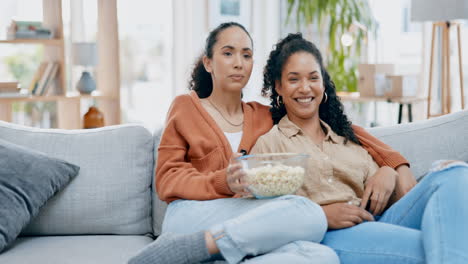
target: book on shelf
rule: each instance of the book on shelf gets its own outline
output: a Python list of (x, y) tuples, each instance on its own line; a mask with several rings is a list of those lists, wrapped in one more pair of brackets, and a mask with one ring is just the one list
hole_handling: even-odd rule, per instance
[(53, 34), (52, 30), (43, 26), (42, 22), (36, 21), (17, 21), (13, 20), (7, 30), (7, 39), (13, 40), (16, 39), (49, 39), (53, 38)]
[(47, 62), (41, 62), (34, 75), (28, 88), (28, 92), (32, 95), (34, 95), (36, 90), (37, 90), (39, 80), (44, 73), (45, 69), (47, 66)]
[(15, 81), (6, 81), (4, 82), (0, 82), (0, 98), (10, 98), (27, 97), (28, 93), (25, 91), (21, 90), (21, 87), (19, 82)]
[(54, 90), (53, 87), (55, 85), (55, 81), (58, 70), (59, 64), (57, 63), (53, 63), (52, 69), (48, 75), (42, 90), (41, 90), (40, 94), (41, 96), (48, 95), (52, 95)]
[(29, 87), (29, 94), (39, 96), (47, 95), (51, 95), (54, 89), (50, 88), (50, 87), (54, 86), (55, 82), (54, 81), (56, 78), (59, 66), (58, 62), (44, 62), (40, 64), (33, 78)]
[(21, 87), (20, 86), (19, 82), (13, 81), (9, 81), (7, 82), (0, 82), (0, 93), (12, 93), (19, 92)]

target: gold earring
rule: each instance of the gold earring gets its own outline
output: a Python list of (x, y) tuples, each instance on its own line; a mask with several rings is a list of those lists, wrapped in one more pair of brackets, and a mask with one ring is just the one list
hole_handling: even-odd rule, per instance
[(277, 105), (279, 106), (283, 104), (281, 96), (278, 95), (276, 98)]
[(325, 100), (321, 103), (326, 103), (328, 99), (328, 96), (326, 92), (324, 92), (324, 94)]

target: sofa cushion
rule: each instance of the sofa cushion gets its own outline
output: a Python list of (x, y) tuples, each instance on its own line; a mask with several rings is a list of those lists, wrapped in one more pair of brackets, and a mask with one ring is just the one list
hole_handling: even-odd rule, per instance
[(137, 235), (151, 233), (151, 183), (153, 167), (153, 144), (151, 132), (139, 125), (120, 125), (87, 130), (65, 130), (32, 128), (0, 122), (0, 137), (10, 142), (43, 152), (50, 156), (60, 158), (81, 167), (80, 174), (60, 194), (55, 196), (43, 207), (34, 221), (22, 233), (26, 235), (64, 235), (87, 234), (120, 234)]
[(36, 216), (40, 209), (46, 202), (51, 197), (66, 186), (79, 172), (79, 167), (61, 160), (49, 157), (41, 153), (24, 148), (0, 139), (0, 248), (0, 252), (13, 241), (20, 233), (23, 227), (30, 222), (30, 220)]
[(16, 240), (11, 248), (0, 255), (0, 263), (18, 264), (33, 263), (62, 264), (124, 264), (141, 249), (153, 241), (151, 238), (144, 236), (111, 236), (63, 236), (29, 237), (21, 237)]
[[(159, 236), (161, 233), (163, 220), (164, 220), (167, 204), (166, 202), (160, 200), (156, 189), (155, 178), (153, 175), (153, 190), (152, 188), (153, 193), (152, 198), (153, 196), (153, 206), (152, 210), (153, 216), (153, 232), (155, 236)], [(155, 152), (154, 156), (154, 160), (157, 161), (158, 148), (162, 134), (163, 130), (162, 127), (155, 130), (153, 139)], [(155, 172), (152, 173), (155, 175)]]
[(419, 179), (430, 169), (432, 162), (441, 159), (453, 159), (457, 160), (468, 161), (468, 111), (465, 110), (448, 115), (421, 121), (389, 127), (381, 127), (368, 129), (369, 132), (397, 150), (405, 156), (411, 164), (411, 168), (415, 176)]

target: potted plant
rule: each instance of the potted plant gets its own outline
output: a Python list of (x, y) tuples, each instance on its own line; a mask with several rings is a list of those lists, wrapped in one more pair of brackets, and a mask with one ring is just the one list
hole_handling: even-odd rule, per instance
[(288, 9), (286, 23), (290, 23), (292, 17), (298, 29), (310, 26), (318, 26), (318, 30), (321, 36), (328, 34), (327, 49), (323, 51), (328, 70), (334, 81), (338, 91), (345, 91), (352, 92), (357, 91), (357, 85), (358, 81), (357, 68), (362, 50), (367, 41), (367, 35), (370, 33), (376, 34), (377, 23), (372, 14), (367, 0), (287, 0), (287, 7)]

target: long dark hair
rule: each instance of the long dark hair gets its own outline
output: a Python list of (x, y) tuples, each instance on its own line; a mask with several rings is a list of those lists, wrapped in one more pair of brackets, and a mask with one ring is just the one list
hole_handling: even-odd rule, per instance
[(320, 66), (323, 82), (328, 99), (324, 103), (323, 99), (319, 107), (319, 117), (330, 126), (333, 131), (339, 135), (345, 137), (345, 143), (349, 140), (357, 144), (360, 144), (350, 124), (352, 124), (344, 113), (344, 108), (336, 94), (335, 85), (323, 65), (323, 61), (321, 53), (315, 45), (303, 38), (300, 32), (295, 34), (290, 34), (285, 38), (279, 41), (271, 52), (264, 70), (264, 79), (262, 91), (262, 95), (270, 97), (272, 107), (270, 110), (272, 114), (273, 121), (276, 125), (286, 114), (286, 109), (283, 103), (279, 102), (279, 96), (275, 88), (275, 81), (280, 81), (283, 68), (289, 57), (298, 52), (306, 52), (314, 56)]
[(207, 56), (211, 60), (213, 56), (213, 48), (218, 40), (218, 35), (223, 31), (231, 27), (238, 27), (242, 29), (249, 37), (251, 41), (253, 47), (253, 42), (251, 37), (248, 31), (241, 24), (234, 22), (227, 22), (221, 24), (209, 33), (209, 36), (207, 37), (203, 54), (198, 58), (194, 66), (189, 83), (189, 90), (194, 90), (200, 98), (204, 98), (209, 97), (213, 89), (213, 85), (211, 75), (209, 72), (207, 72), (203, 64), (203, 56)]

